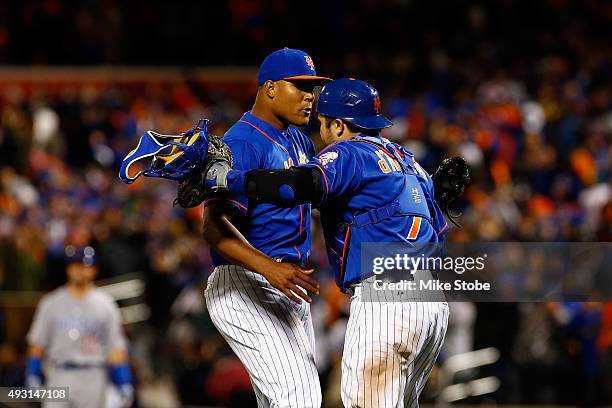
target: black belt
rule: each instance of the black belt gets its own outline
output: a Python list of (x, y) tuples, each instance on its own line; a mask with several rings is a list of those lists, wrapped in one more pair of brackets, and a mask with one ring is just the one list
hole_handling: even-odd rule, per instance
[(58, 368), (69, 370), (89, 369), (94, 368), (105, 368), (107, 364), (101, 363), (83, 363), (69, 362), (66, 362), (58, 364), (55, 366)]
[[(384, 273), (379, 275), (373, 275), (361, 281), (353, 282), (346, 291), (346, 293), (352, 296), (356, 293), (355, 288), (359, 286), (364, 282), (372, 284), (374, 280), (379, 280), (385, 282), (396, 282), (400, 280), (413, 281), (415, 280), (414, 274), (404, 271), (388, 271)], [(424, 272), (429, 273), (432, 279), (438, 279), (438, 271), (426, 270), (428, 271), (419, 271), (415, 273), (422, 273)]]

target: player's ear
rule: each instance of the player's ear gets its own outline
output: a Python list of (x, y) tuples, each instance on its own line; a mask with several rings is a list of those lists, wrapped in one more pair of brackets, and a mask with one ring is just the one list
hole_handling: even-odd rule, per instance
[(334, 119), (334, 123), (333, 124), (337, 137), (342, 137), (345, 132), (346, 128), (345, 124), (342, 120), (338, 119)]
[(267, 80), (263, 85), (264, 91), (267, 96), (272, 99), (274, 98), (277, 90), (276, 87), (276, 83), (270, 80)]

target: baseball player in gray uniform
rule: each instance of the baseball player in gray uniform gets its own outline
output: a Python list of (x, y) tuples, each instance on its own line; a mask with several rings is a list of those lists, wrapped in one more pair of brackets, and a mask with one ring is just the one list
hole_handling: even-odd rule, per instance
[(70, 246), (66, 247), (67, 276), (67, 284), (44, 296), (38, 306), (27, 338), (29, 345), (26, 375), (26, 386), (37, 387), (43, 384), (42, 360), (44, 360), (45, 387), (69, 387), (69, 403), (50, 403), (48, 406), (92, 407), (105, 407), (109, 372), (112, 380), (122, 398), (121, 406), (130, 406), (133, 395), (133, 390), (130, 371), (127, 363), (126, 342), (122, 329), (120, 312), (114, 300), (100, 289), (94, 288), (93, 281), (96, 275), (95, 258), (95, 250), (91, 247), (77, 248)]

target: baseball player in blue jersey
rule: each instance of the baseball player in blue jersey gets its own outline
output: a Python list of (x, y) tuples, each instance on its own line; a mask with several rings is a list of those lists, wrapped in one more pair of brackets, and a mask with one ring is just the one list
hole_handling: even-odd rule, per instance
[(92, 247), (76, 248), (70, 245), (66, 249), (67, 275), (67, 284), (46, 295), (39, 303), (28, 336), (29, 347), (26, 374), (26, 385), (30, 387), (42, 386), (43, 380), (43, 358), (45, 362), (45, 385), (51, 387), (69, 387), (69, 403), (49, 403), (48, 406), (89, 407), (104, 408), (109, 406), (107, 399), (107, 388), (109, 373), (111, 382), (115, 385), (120, 396), (117, 406), (130, 406), (133, 398), (133, 388), (131, 382), (131, 375), (127, 362), (126, 342), (122, 329), (120, 312), (114, 300), (103, 291), (94, 287), (93, 282), (96, 273), (95, 260), (95, 252)]
[[(318, 283), (310, 277), (312, 271), (302, 268), (311, 251), (310, 218), (310, 203), (302, 203), (289, 207), (254, 201), (242, 194), (225, 194), (205, 200), (203, 236), (211, 246), (215, 268), (208, 281), (205, 298), (212, 321), (248, 370), (260, 407), (319, 407), (321, 403), (321, 389), (314, 358), (314, 339), (308, 294), (302, 288), (312, 293), (318, 293)], [(253, 108), (226, 132), (224, 140), (232, 151), (235, 169), (286, 169), (299, 164), (304, 164), (316, 154), (312, 141), (295, 126), (305, 126), (309, 120), (314, 99), (313, 87), (328, 79), (317, 76), (311, 57), (303, 51), (285, 48), (267, 55), (259, 70), (257, 95)]]
[[(336, 273), (337, 284), (343, 291), (351, 294), (351, 308), (342, 361), (342, 399), (346, 407), (405, 407), (418, 406), (418, 398), (442, 345), (448, 321), (448, 305), (444, 302), (367, 302), (361, 297), (364, 281), (371, 281), (374, 272), (362, 270), (360, 263), (361, 245), (370, 242), (428, 243), (434, 246), (444, 242), (447, 226), (443, 213), (435, 199), (432, 178), (422, 169), (408, 150), (381, 137), (380, 130), (393, 124), (380, 113), (380, 99), (377, 91), (365, 82), (349, 79), (339, 79), (329, 83), (322, 90), (318, 107), (321, 137), (328, 146), (309, 162), (285, 171), (228, 171), (223, 163), (214, 163), (208, 169), (206, 185), (213, 190), (228, 189), (258, 200), (284, 205), (312, 202), (320, 207), (329, 260)], [(450, 167), (459, 167), (455, 180), (440, 186), (439, 198), (445, 194), (459, 196), (470, 177), (464, 162), (453, 161)]]

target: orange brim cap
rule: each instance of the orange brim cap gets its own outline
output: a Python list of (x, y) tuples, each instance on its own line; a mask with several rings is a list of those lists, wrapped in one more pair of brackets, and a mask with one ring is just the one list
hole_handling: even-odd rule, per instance
[(330, 81), (333, 79), (326, 77), (310, 75), (299, 75), (297, 76), (293, 76), (282, 78), (285, 80), (309, 80), (313, 81), (324, 82)]

